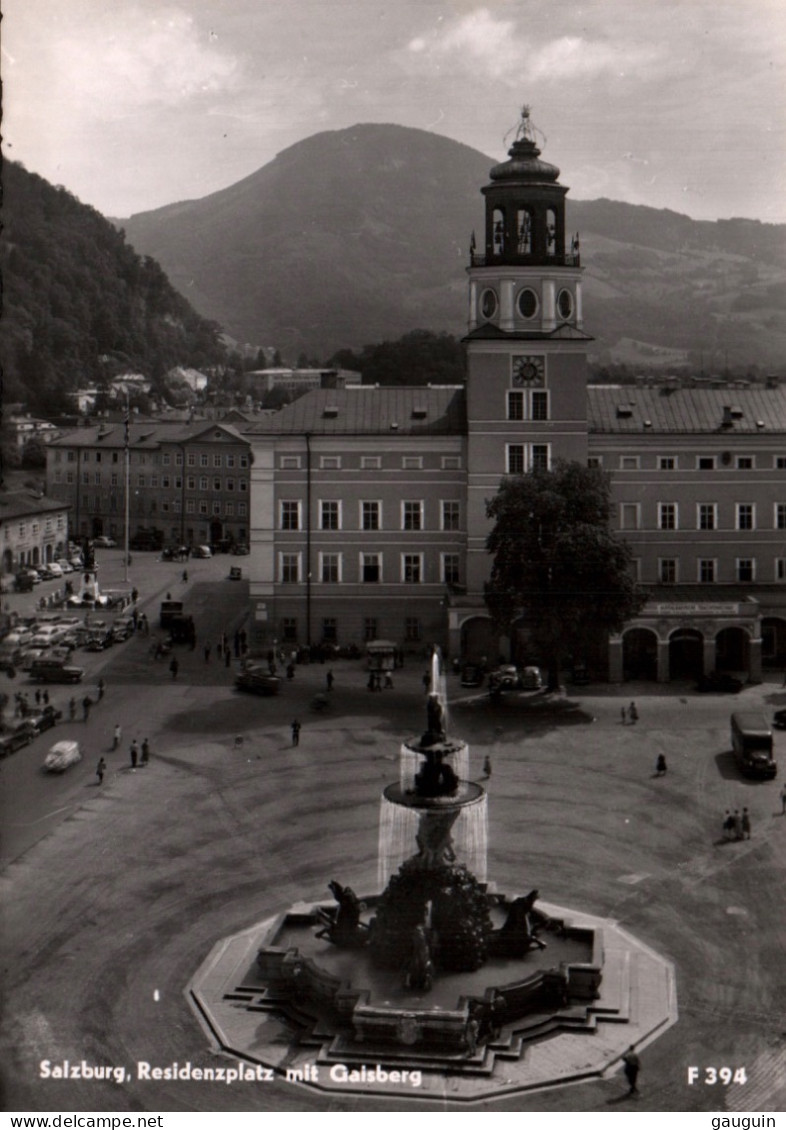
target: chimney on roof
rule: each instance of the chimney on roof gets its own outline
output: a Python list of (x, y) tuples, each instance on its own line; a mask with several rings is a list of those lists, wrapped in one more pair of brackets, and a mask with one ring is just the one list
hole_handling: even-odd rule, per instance
[(732, 410), (730, 406), (723, 406), (723, 416), (721, 426), (724, 428), (729, 428), (733, 426)]

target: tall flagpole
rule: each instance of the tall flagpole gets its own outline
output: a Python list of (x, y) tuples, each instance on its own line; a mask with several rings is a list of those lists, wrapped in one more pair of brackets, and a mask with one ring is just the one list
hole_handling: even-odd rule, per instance
[(129, 440), (130, 406), (128, 390), (126, 388), (126, 405), (124, 437), (125, 477), (124, 506), (125, 514), (124, 565), (125, 573), (124, 577), (126, 584), (129, 580), (129, 552), (130, 498), (130, 461)]

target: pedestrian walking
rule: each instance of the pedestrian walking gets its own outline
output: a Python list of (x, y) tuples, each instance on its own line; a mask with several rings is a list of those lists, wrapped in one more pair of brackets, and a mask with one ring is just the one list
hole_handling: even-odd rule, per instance
[(187, 584), (188, 580), (188, 571), (184, 569), (182, 573), (182, 582)]
[(98, 694), (98, 701), (100, 702), (104, 695), (105, 687), (104, 678), (99, 678), (97, 686)]
[(731, 840), (733, 836), (734, 826), (734, 820), (730, 810), (726, 810), (722, 826), (723, 840), (727, 842)]
[(627, 1081), (629, 1085), (629, 1095), (638, 1093), (637, 1084), (637, 1080), (640, 1069), (640, 1060), (635, 1051), (634, 1045), (631, 1045), (628, 1050), (623, 1056), (624, 1072)]
[(42, 697), (44, 705), (47, 706), (51, 703), (50, 702), (48, 690), (44, 689), (42, 693)]
[(83, 720), (86, 724), (89, 720), (90, 711), (92, 704), (92, 700), (86, 695), (82, 702), (83, 714)]
[(69, 717), (70, 721), (74, 721), (76, 710), (76, 702), (74, 697), (72, 697), (69, 702)]
[(113, 739), (112, 750), (115, 751), (119, 748), (122, 736), (122, 731), (120, 725), (116, 724), (113, 734)]
[(628, 708), (628, 715), (630, 719), (631, 724), (635, 724), (638, 720), (638, 713), (637, 708), (635, 702), (631, 701), (631, 702)]
[(132, 602), (135, 603), (138, 599), (139, 593), (136, 587), (133, 587), (131, 594)]
[(747, 807), (745, 807), (742, 814), (741, 821), (742, 838), (747, 839), (751, 839), (751, 822)]
[(96, 770), (96, 775), (98, 778), (98, 784), (101, 785), (103, 781), (104, 776), (106, 769), (106, 764), (105, 760), (103, 756), (101, 756), (98, 762)]
[(169, 667), (173, 680), (176, 680), (178, 675), (179, 665), (177, 658), (173, 657), (170, 663)]
[(742, 839), (742, 821), (738, 810), (735, 810), (733, 816), (733, 838), (738, 841)]
[(142, 766), (147, 765), (149, 761), (150, 753), (149, 741), (146, 737), (143, 741), (141, 748), (141, 756), (140, 761)]
[(621, 706), (621, 721), (622, 725), (625, 725), (627, 720), (627, 714), (625, 706)]
[(656, 776), (664, 776), (667, 771), (667, 767), (665, 755), (661, 754), (657, 756), (656, 767)]
[(293, 748), (299, 745), (299, 738), (301, 727), (300, 722), (296, 719), (291, 724), (292, 744)]
[(389, 670), (385, 670), (385, 679), (384, 683), (385, 689), (393, 689), (394, 687), (392, 672)]
[(205, 663), (209, 663), (210, 660), (211, 646), (208, 642), (204, 646), (204, 655)]
[(328, 692), (332, 691), (334, 682), (334, 676), (332, 670), (329, 669), (326, 673), (326, 684)]
[(139, 753), (139, 748), (136, 739), (134, 739), (131, 744), (130, 749), (131, 770), (135, 770), (137, 766)]
[(780, 798), (782, 806), (782, 815), (786, 815), (786, 784), (784, 784), (781, 790), (780, 794)]
[(491, 760), (489, 755), (486, 755), (483, 762), (483, 775), (484, 779), (489, 779), (492, 774), (492, 765)]
[(234, 652), (235, 658), (240, 658), (240, 637), (239, 632), (237, 629), (234, 634)]
[(36, 705), (40, 707), (41, 703), (41, 690), (37, 689), (35, 693), (35, 697)]

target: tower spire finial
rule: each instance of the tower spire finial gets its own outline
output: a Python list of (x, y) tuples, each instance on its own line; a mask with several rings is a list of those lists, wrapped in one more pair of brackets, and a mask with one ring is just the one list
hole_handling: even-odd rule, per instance
[(510, 136), (515, 131), (514, 143), (523, 140), (536, 144), (539, 137), (543, 145), (546, 141), (545, 135), (532, 123), (531, 116), (531, 109), (530, 105), (525, 103), (521, 107), (519, 120), (516, 126), (507, 132), (503, 140), (506, 145)]

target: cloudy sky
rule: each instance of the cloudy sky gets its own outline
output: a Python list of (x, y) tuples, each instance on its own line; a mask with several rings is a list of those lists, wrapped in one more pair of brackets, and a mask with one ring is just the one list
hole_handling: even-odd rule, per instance
[(601, 196), (676, 210), (704, 220), (738, 215), (786, 223), (786, 4), (777, 0), (512, 0), (226, 0), (3, 0), (4, 152), (109, 215), (121, 217), (183, 199), (202, 197), (252, 173), (286, 147), (312, 134), (365, 122), (390, 122), (432, 131), (468, 144), (498, 160), (505, 154), (522, 103), (532, 106), (532, 120), (546, 138), (544, 151), (578, 200)]

